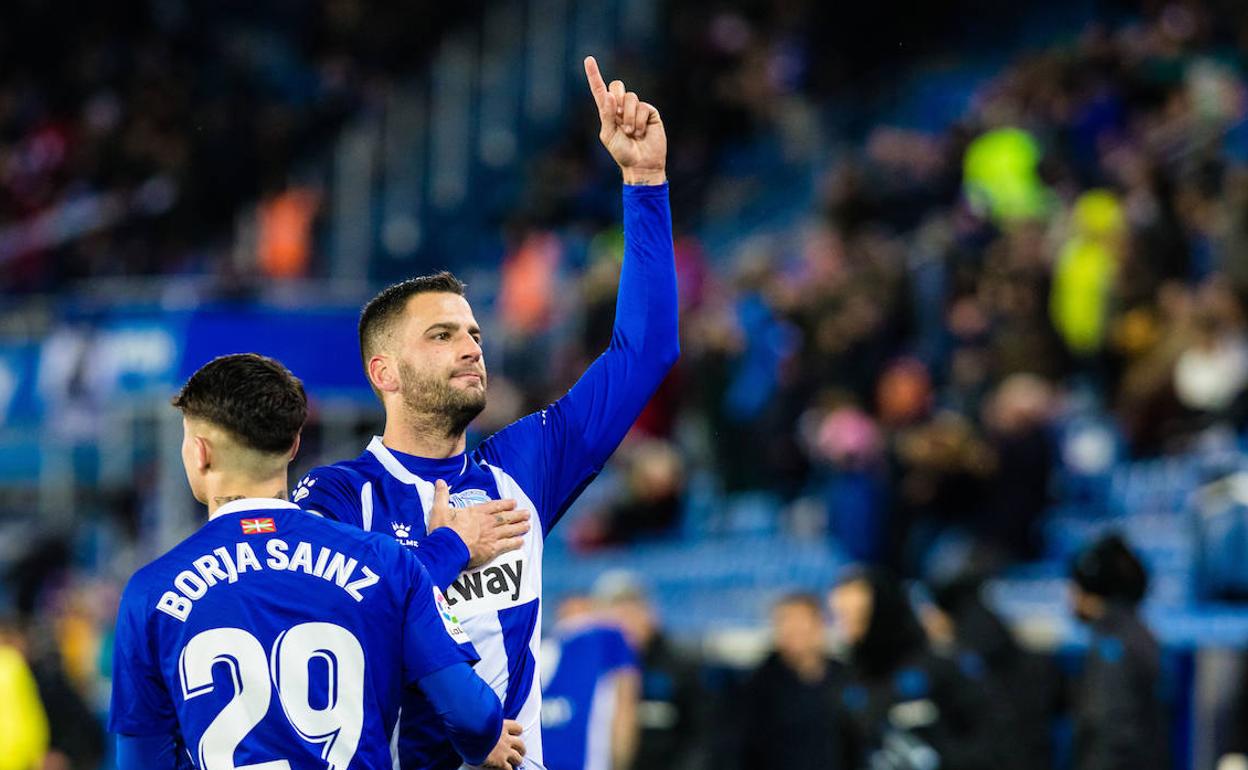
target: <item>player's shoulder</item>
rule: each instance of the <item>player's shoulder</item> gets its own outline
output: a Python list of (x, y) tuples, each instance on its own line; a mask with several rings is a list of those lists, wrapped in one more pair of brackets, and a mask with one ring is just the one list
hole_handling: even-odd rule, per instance
[(204, 539), (204, 531), (201, 527), (161, 555), (136, 570), (127, 582), (122, 594), (121, 602), (123, 607), (133, 603), (147, 604), (146, 597), (153, 591), (165, 591), (180, 572), (188, 568), (194, 558), (203, 554), (205, 549), (199, 547)]
[(362, 457), (314, 467), (305, 474), (296, 485), (290, 499), (297, 504), (306, 499), (326, 494), (345, 496), (356, 496), (364, 485), (373, 480), (373, 474), (369, 473), (367, 458)]
[(591, 644), (607, 647), (627, 642), (621, 630), (617, 627), (608, 623), (600, 622), (587, 626), (582, 633), (584, 638)]
[(503, 467), (528, 462), (541, 453), (544, 432), (549, 429), (556, 420), (557, 404), (551, 404), (539, 410), (523, 416), (482, 440), (471, 455), (474, 460), (496, 467)]
[(358, 458), (312, 467), (304, 476), (299, 483), (300, 488), (310, 482), (313, 484), (323, 481), (330, 483), (360, 484), (368, 480), (372, 477), (365, 467), (365, 462), (363, 458)]
[(557, 628), (556, 632), (565, 646), (573, 646), (588, 647), (609, 644), (618, 639), (623, 639), (623, 635), (619, 628), (605, 621), (596, 619), (584, 619), (579, 622), (573, 621)]
[(558, 422), (559, 402), (555, 402), (517, 418), (512, 422), (484, 439), (479, 446), (478, 451), (501, 444), (510, 444), (538, 441), (542, 430), (552, 428)]
[(369, 551), (390, 562), (402, 560), (405, 549), (392, 538), (381, 533), (366, 531), (357, 526), (322, 517), (317, 511), (300, 509), (299, 513), (307, 516), (302, 522), (302, 526), (319, 529), (322, 537), (348, 548)]

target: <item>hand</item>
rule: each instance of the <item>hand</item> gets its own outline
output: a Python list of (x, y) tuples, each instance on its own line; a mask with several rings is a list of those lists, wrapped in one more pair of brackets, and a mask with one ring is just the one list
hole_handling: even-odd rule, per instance
[(626, 185), (660, 185), (666, 180), (665, 169), (667, 142), (664, 127), (657, 109), (650, 104), (640, 101), (636, 93), (628, 91), (620, 80), (612, 81), (609, 86), (605, 83), (593, 56), (585, 58), (584, 64), (587, 80), (598, 109), (601, 123), (600, 140), (621, 169)]
[(522, 762), (526, 749), (521, 738), (522, 730), (520, 723), (514, 720), (504, 720), (502, 731), (497, 745), (484, 762), (483, 767), (504, 770), (519, 766)]
[(470, 557), (467, 568), (483, 565), (500, 554), (521, 548), (524, 534), (531, 528), (527, 520), (531, 517), (527, 511), (515, 511), (516, 501), (511, 499), (490, 501), (461, 509), (454, 508), (450, 505), (449, 488), (443, 480), (437, 480), (428, 526), (430, 532), (439, 527), (446, 527), (456, 532), (469, 550)]

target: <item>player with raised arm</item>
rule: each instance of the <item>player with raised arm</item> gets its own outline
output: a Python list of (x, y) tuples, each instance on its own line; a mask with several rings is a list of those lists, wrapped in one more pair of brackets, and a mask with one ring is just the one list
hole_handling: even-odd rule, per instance
[[(294, 493), (307, 508), (369, 530), (385, 532), (416, 550), (482, 657), (475, 669), (501, 699), (505, 716), (521, 722), (529, 759), (542, 762), (538, 668), (543, 538), (609, 458), (678, 357), (676, 280), (665, 170), (666, 139), (659, 113), (618, 81), (606, 85), (593, 58), (585, 59), (586, 76), (600, 116), (600, 138), (623, 174), (624, 254), (611, 344), (562, 399), (492, 435), (468, 453), (464, 431), (485, 406), (487, 379), (480, 330), (458, 280), (448, 273), (411, 279), (382, 290), (361, 312), (359, 341), (366, 374), (386, 410), (385, 430), (359, 458), (312, 470)], [(493, 512), (491, 526), (516, 528), (512, 539), (492, 542), (492, 553), (450, 535), (426, 535), (441, 523), (434, 501), (447, 497), (458, 507), (494, 500), (516, 500), (519, 508), (534, 512), (541, 526), (526, 532), (514, 511)], [(404, 704), (399, 751), (404, 770), (456, 767), (453, 749), (423, 715), (428, 708), (413, 698)]]
[(286, 499), (287, 467), (297, 450), (308, 407), (301, 382), (278, 362), (252, 353), (218, 357), (195, 373), (172, 402), (184, 416), (182, 459), (194, 497), (208, 506), (208, 520), (199, 530), (132, 577), (124, 592), (117, 620), (110, 730), (116, 733), (119, 770), (169, 770), (193, 764), (200, 770), (288, 770), (315, 767), (337, 770), (379, 770), (393, 767), (392, 748), (403, 688), (419, 688), (436, 712), (427, 715), (465, 761), (503, 769), (520, 764), (524, 751), (518, 723), (504, 720), (497, 697), (469, 667), (476, 657), (451, 609), (418, 560), (391, 539), (306, 514)]

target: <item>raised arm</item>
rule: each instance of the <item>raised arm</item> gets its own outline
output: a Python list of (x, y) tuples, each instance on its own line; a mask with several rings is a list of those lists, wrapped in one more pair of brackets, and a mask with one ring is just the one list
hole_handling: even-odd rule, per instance
[(677, 291), (671, 224), (665, 169), (667, 141), (660, 114), (617, 80), (606, 85), (593, 58), (585, 59), (586, 76), (600, 116), (600, 139), (619, 166), (624, 179), (623, 206), (625, 250), (618, 291), (615, 322), (610, 345), (565, 396), (545, 410), (518, 421), (483, 444), (482, 451), (492, 464), (503, 463), (535, 499), (544, 530), (548, 531), (615, 450), (679, 356)]

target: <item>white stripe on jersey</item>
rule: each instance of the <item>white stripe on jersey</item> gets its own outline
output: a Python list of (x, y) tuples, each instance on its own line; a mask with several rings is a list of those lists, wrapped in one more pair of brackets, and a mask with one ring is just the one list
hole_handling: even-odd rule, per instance
[(503, 636), (497, 613), (485, 613), (471, 618), (461, 618), (461, 622), (481, 659), (474, 667), (474, 672), (490, 686), (501, 702), (505, 702), (508, 679), (508, 668)]
[(373, 507), (372, 482), (365, 482), (361, 489), (360, 495), (361, 503), (362, 527), (364, 531), (372, 531)]
[(400, 707), (392, 732), (390, 745), (392, 764), (392, 770), (401, 770), (399, 751), (400, 727), (402, 720), (402, 708)]
[[(404, 483), (415, 486), (418, 492), (425, 515), (426, 526), (432, 507), (434, 492), (434, 485), (410, 472), (383, 444), (380, 437), (375, 436), (370, 443), (367, 448), (387, 471), (398, 480)], [(371, 482), (367, 484), (371, 487)]]

